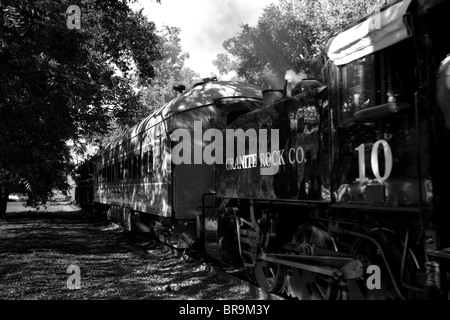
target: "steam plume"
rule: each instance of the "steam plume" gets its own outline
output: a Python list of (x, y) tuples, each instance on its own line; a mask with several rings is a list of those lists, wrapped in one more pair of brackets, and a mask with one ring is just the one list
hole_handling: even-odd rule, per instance
[(308, 78), (307, 74), (303, 71), (299, 71), (301, 72), (297, 73), (293, 70), (288, 70), (286, 73), (285, 78), (288, 82), (294, 85), (301, 81)]
[(293, 70), (289, 70), (286, 72), (285, 79), (288, 83), (286, 90), (288, 92), (286, 92), (288, 96), (291, 96), (292, 89), (294, 88), (296, 84), (303, 80), (308, 78), (307, 74), (303, 71), (301, 71), (298, 73), (297, 73)]

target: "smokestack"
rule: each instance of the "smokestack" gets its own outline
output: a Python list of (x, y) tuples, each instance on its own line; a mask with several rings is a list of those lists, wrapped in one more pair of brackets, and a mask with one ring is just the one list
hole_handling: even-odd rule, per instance
[(286, 97), (286, 93), (285, 89), (269, 89), (267, 90), (263, 90), (262, 92), (263, 96), (263, 100), (264, 106), (266, 106), (271, 105), (280, 100), (285, 98)]

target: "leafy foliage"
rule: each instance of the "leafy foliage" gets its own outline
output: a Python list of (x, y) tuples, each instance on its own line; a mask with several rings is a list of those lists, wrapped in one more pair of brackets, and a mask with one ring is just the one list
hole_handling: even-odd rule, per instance
[(68, 29), (66, 23), (66, 10), (72, 2), (47, 0), (25, 1), (1, 0), (0, 8), (0, 184), (5, 195), (7, 189), (21, 181), (26, 181), (30, 192), (37, 196), (46, 197), (52, 188), (64, 189), (70, 156), (67, 141), (76, 141), (85, 136), (106, 133), (111, 119), (125, 119), (131, 116), (139, 106), (139, 99), (131, 88), (136, 80), (131, 77), (133, 69), (138, 68), (140, 83), (148, 83), (155, 74), (154, 61), (161, 57), (154, 24), (146, 19), (141, 12), (132, 12), (126, 0), (83, 0), (78, 2), (81, 12), (81, 29)]
[(236, 60), (231, 59), (229, 55), (225, 53), (219, 53), (216, 58), (213, 62), (213, 64), (218, 70), (220, 75), (225, 75), (231, 71), (237, 69), (238, 67)]
[[(189, 58), (189, 54), (182, 51), (179, 35), (181, 29), (173, 27), (165, 26), (156, 32), (159, 38), (158, 49), (161, 54), (161, 58), (153, 63), (155, 73), (155, 77), (149, 82), (147, 86), (141, 87), (139, 91), (134, 93), (133, 100), (128, 102), (137, 105), (132, 114), (122, 118), (113, 118), (109, 123), (110, 133), (106, 135), (96, 135), (94, 140), (98, 141), (95, 145), (105, 146), (121, 137), (128, 130), (134, 125), (154, 112), (158, 108), (163, 106), (176, 97), (178, 93), (173, 90), (173, 86), (183, 84), (187, 89), (197, 82), (200, 76), (189, 68), (184, 67), (185, 60)], [(85, 163), (77, 168), (76, 173), (80, 180), (88, 178), (87, 172), (92, 172), (92, 159), (86, 159)], [(87, 171), (86, 168), (91, 168)]]
[(162, 106), (170, 101), (177, 96), (177, 92), (173, 90), (173, 86), (183, 84), (186, 88), (190, 87), (201, 77), (191, 69), (184, 66), (185, 60), (189, 58), (189, 54), (182, 51), (179, 37), (180, 29), (175, 27), (164, 26), (158, 35), (164, 40), (161, 44), (161, 50), (163, 58), (155, 63), (156, 77), (151, 82), (150, 86), (144, 90), (142, 94), (143, 104), (147, 107), (141, 116), (147, 116), (155, 109)]
[(242, 25), (240, 33), (236, 37), (226, 40), (223, 45), (227, 52), (218, 56), (213, 64), (222, 66), (221, 73), (236, 71), (238, 75), (248, 81), (256, 83), (266, 87), (281, 87), (284, 82), (284, 76), (288, 70), (302, 71), (307, 74), (309, 78), (321, 79), (322, 69), (325, 63), (326, 45), (329, 38), (341, 29), (351, 23), (357, 21), (366, 15), (372, 13), (387, 2), (383, 0), (345, 0), (341, 1), (323, 0), (314, 1), (300, 0), (279, 0), (278, 4), (272, 4), (266, 7), (256, 26)]

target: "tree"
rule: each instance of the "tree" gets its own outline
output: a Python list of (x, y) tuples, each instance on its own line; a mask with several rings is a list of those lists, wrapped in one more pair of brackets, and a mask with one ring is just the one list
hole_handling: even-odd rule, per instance
[(83, 137), (108, 132), (110, 119), (126, 119), (141, 107), (139, 98), (132, 89), (133, 80), (130, 76), (135, 68), (139, 71), (139, 83), (147, 84), (155, 74), (154, 62), (160, 58), (159, 41), (154, 24), (146, 19), (141, 12), (134, 12), (129, 8), (127, 0), (86, 0), (78, 1), (81, 12), (81, 29), (68, 29), (66, 11), (73, 1), (60, 1), (42, 0), (30, 1), (0, 0), (0, 198), (5, 202), (11, 189), (20, 184), (25, 187), (31, 195), (37, 198), (46, 198), (53, 188), (66, 189), (66, 176), (69, 170), (70, 156), (67, 140), (78, 141)]
[(347, 25), (360, 19), (387, 3), (383, 0), (344, 0), (340, 1), (324, 0), (313, 1), (301, 0), (281, 0), (276, 4), (271, 4), (265, 8), (255, 28), (242, 24), (240, 33), (236, 36), (225, 41), (223, 45), (229, 56), (223, 54), (218, 56), (214, 63), (216, 65), (229, 61), (237, 60), (236, 64), (231, 67), (225, 63), (226, 71), (234, 70), (247, 81), (256, 83), (265, 87), (281, 88), (284, 84), (284, 76), (288, 70), (305, 73), (308, 77), (322, 80), (322, 69), (326, 60), (326, 45), (329, 38), (338, 31)]
[(162, 58), (155, 63), (155, 72), (156, 76), (152, 79), (150, 85), (142, 90), (141, 99), (143, 108), (136, 120), (136, 122), (151, 114), (156, 109), (164, 105), (176, 97), (178, 93), (172, 89), (174, 85), (184, 85), (187, 89), (200, 80), (200, 76), (191, 69), (184, 66), (185, 60), (189, 58), (189, 54), (182, 51), (179, 35), (181, 29), (174, 27), (164, 26), (158, 33), (159, 37), (164, 40), (160, 42), (160, 49)]
[[(138, 106), (126, 119), (112, 119), (109, 123), (110, 131), (105, 135), (98, 134), (90, 139), (97, 146), (101, 148), (118, 139), (133, 126), (176, 97), (179, 94), (173, 90), (173, 86), (181, 84), (188, 88), (198, 82), (200, 76), (192, 70), (184, 66), (185, 60), (189, 58), (189, 54), (182, 51), (179, 35), (180, 29), (175, 27), (163, 26), (164, 27), (156, 32), (160, 40), (158, 44), (161, 53), (160, 59), (154, 62), (155, 76), (147, 86), (141, 87), (139, 92), (135, 94), (135, 101), (139, 101)], [(91, 168), (91, 162), (96, 159), (88, 157), (75, 171), (80, 180), (87, 177), (79, 172), (87, 167)]]
[(220, 75), (225, 75), (237, 69), (238, 65), (238, 62), (229, 55), (225, 53), (219, 53), (216, 58), (213, 62), (213, 64), (218, 70)]

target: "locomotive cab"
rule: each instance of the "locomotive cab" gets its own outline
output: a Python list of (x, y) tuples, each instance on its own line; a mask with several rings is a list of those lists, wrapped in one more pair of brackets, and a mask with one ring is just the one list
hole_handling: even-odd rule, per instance
[[(331, 62), (329, 69), (330, 80), (330, 100), (333, 123), (332, 144), (334, 180), (333, 185), (336, 214), (346, 216), (345, 209), (354, 208), (367, 213), (381, 225), (404, 240), (396, 249), (403, 254), (392, 254), (392, 266), (402, 260), (398, 282), (400, 297), (408, 297), (415, 292), (427, 295), (425, 283), (426, 262), (435, 259), (430, 255), (437, 246), (442, 248), (449, 245), (447, 232), (438, 229), (449, 227), (449, 219), (441, 203), (448, 193), (449, 170), (447, 164), (450, 158), (438, 153), (438, 149), (449, 147), (450, 139), (444, 128), (446, 108), (442, 98), (446, 95), (445, 82), (440, 76), (436, 83), (436, 75), (445, 74), (445, 58), (450, 49), (450, 44), (442, 33), (450, 27), (444, 13), (449, 11), (449, 1), (436, 1), (426, 4), (419, 1), (397, 1), (381, 11), (378, 17), (378, 28), (374, 28), (373, 20), (369, 19), (340, 33), (329, 42), (328, 51)], [(406, 273), (417, 275), (418, 281), (407, 280)], [(415, 261), (408, 270), (406, 261), (410, 258)], [(363, 29), (363, 38), (351, 37), (352, 33), (360, 35)], [(370, 212), (380, 212), (381, 216), (374, 218)], [(448, 282), (445, 270), (441, 281)], [(422, 243), (416, 247), (411, 243)], [(439, 74), (439, 64), (442, 60), (441, 69)], [(411, 255), (406, 253), (412, 248)], [(448, 264), (442, 260), (442, 266)]]
[(414, 43), (412, 38), (408, 37), (398, 42), (392, 43), (385, 48), (343, 64), (337, 58), (331, 67), (332, 80), (330, 99), (334, 129), (333, 136), (334, 169), (336, 173), (333, 183), (335, 190), (339, 190), (335, 199), (337, 203), (376, 205), (395, 207), (409, 206), (414, 207), (431, 205), (431, 192), (429, 188), (430, 174), (430, 155), (426, 150), (429, 143), (429, 123), (426, 116), (426, 107), (419, 107), (416, 103), (415, 98), (419, 85), (414, 79), (418, 70), (415, 55), (405, 55), (405, 52), (414, 52)]

